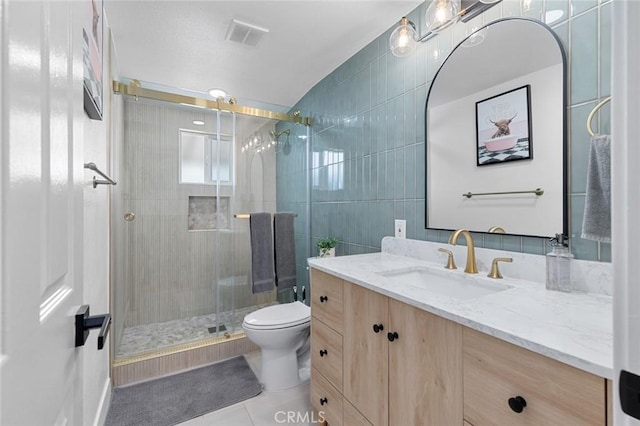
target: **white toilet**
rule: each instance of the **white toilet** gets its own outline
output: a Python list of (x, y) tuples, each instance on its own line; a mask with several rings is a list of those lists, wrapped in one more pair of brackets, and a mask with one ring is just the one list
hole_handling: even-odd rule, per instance
[(296, 302), (270, 306), (255, 311), (245, 316), (242, 327), (250, 340), (261, 347), (261, 382), (267, 391), (283, 390), (300, 384), (298, 351), (306, 353), (301, 355), (300, 363), (304, 362), (302, 356), (309, 357), (308, 344), (310, 329), (310, 308), (302, 302)]

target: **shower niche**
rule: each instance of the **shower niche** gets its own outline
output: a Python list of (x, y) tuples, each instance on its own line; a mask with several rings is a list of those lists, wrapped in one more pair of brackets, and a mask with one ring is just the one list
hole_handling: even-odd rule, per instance
[(230, 202), (230, 197), (202, 196), (189, 196), (188, 207), (188, 228), (190, 231), (205, 230), (230, 229), (230, 212), (229, 208)]

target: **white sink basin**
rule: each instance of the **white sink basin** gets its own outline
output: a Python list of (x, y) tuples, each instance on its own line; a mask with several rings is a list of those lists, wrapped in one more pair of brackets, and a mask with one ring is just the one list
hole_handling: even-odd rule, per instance
[(379, 272), (378, 274), (388, 278), (399, 283), (426, 290), (440, 295), (463, 300), (476, 298), (506, 290), (513, 287), (500, 282), (494, 282), (494, 280), (469, 274), (462, 274), (444, 271), (439, 271), (431, 268), (421, 267), (415, 267)]

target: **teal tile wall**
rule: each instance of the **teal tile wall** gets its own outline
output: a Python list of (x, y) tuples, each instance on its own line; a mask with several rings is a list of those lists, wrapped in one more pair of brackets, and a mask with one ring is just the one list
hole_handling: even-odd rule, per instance
[[(571, 249), (577, 259), (611, 261), (611, 245), (580, 239), (584, 205), (586, 166), (588, 157), (589, 139), (585, 125), (586, 117), (597, 102), (610, 93), (611, 39), (611, 1), (593, 0), (535, 0), (527, 1), (505, 0), (482, 15), (466, 23), (458, 23), (446, 32), (419, 45), (415, 55), (397, 59), (388, 52), (388, 38), (391, 28), (333, 71), (308, 92), (293, 109), (313, 118), (310, 140), (299, 143), (291, 153), (280, 152), (277, 157), (278, 210), (294, 210), (301, 214), (306, 210), (305, 199), (310, 197), (310, 219), (309, 234), (297, 233), (303, 246), (300, 256), (315, 255), (315, 241), (326, 236), (338, 236), (341, 241), (336, 250), (339, 256), (380, 251), (381, 237), (393, 234), (394, 218), (407, 220), (407, 238), (442, 242), (447, 242), (449, 232), (424, 228), (425, 200), (425, 150), (424, 117), (427, 90), (437, 69), (455, 45), (476, 28), (501, 17), (518, 16), (541, 19), (548, 10), (563, 10), (563, 17), (551, 25), (564, 45), (568, 60), (569, 107), (567, 116), (570, 150), (570, 213)], [(483, 247), (539, 254), (549, 251), (548, 241), (540, 238), (474, 234), (476, 245)], [(610, 119), (608, 105), (594, 121), (594, 128), (603, 133), (608, 132)], [(425, 4), (410, 13), (409, 18), (422, 29)], [(299, 257), (298, 261), (301, 274), (299, 281), (306, 282), (305, 257)], [(291, 132), (305, 132), (300, 126), (293, 126)]]

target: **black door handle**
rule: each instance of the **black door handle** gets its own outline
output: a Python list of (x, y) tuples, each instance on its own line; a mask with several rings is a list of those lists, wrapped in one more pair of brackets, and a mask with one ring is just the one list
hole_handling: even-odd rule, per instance
[(380, 331), (384, 330), (384, 328), (383, 324), (374, 324), (373, 326), (373, 330), (375, 333), (379, 333)]
[(322, 357), (328, 354), (327, 350), (323, 349), (321, 351), (320, 349), (320, 353), (319, 351), (321, 357)]
[(99, 350), (103, 349), (105, 340), (108, 334), (111, 322), (111, 314), (106, 314), (93, 316), (89, 316), (89, 305), (82, 305), (77, 312), (75, 316), (75, 347), (83, 346), (88, 338), (90, 329), (96, 328), (100, 328), (97, 344)]
[(322, 405), (326, 405), (324, 404), (328, 403), (328, 401), (326, 397), (320, 399), (320, 404)]
[(323, 303), (328, 300), (328, 297), (326, 296), (320, 296), (320, 302)]
[(397, 332), (389, 332), (387, 335), (389, 341), (392, 342), (397, 339), (399, 337)]

